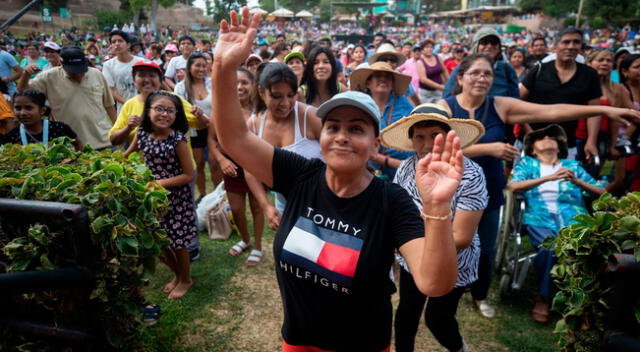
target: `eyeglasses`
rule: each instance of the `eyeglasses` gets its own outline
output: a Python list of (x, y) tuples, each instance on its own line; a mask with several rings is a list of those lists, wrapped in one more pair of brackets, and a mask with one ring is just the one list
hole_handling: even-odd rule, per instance
[(169, 115), (174, 115), (176, 114), (176, 110), (171, 108), (167, 108), (158, 105), (151, 108), (157, 113), (160, 114), (166, 113)]
[(469, 72), (465, 72), (464, 74), (472, 78), (473, 79), (478, 79), (481, 77), (483, 77), (487, 79), (492, 79), (493, 77), (493, 73), (491, 72), (486, 72), (473, 71)]
[(491, 37), (487, 38), (484, 38), (480, 40), (479, 40), (478, 44), (481, 45), (489, 45), (498, 46), (500, 45), (500, 41), (497, 38)]
[(383, 57), (376, 60), (379, 62), (396, 63), (399, 61), (394, 57)]

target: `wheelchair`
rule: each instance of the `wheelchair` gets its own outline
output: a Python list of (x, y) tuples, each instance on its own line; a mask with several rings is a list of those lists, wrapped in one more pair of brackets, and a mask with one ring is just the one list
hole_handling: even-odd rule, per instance
[(515, 194), (507, 189), (503, 190), (505, 203), (502, 207), (500, 217), (500, 225), (498, 235), (496, 242), (496, 252), (494, 264), (494, 268), (501, 277), (499, 283), (499, 294), (502, 299), (506, 298), (517, 291), (521, 290), (524, 285), (527, 275), (536, 255), (536, 250), (530, 243), (522, 227), (522, 220), (525, 208), (525, 204), (524, 197), (519, 194)]

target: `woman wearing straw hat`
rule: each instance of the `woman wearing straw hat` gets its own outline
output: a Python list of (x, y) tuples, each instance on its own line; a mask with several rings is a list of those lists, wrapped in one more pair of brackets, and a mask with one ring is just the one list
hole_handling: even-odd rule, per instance
[[(462, 179), (453, 198), (451, 206), (454, 241), (457, 250), (458, 272), (455, 288), (449, 293), (440, 297), (429, 297), (424, 314), (427, 326), (439, 342), (450, 351), (462, 351), (465, 345), (459, 331), (455, 316), (459, 300), (477, 278), (477, 269), (480, 253), (480, 243), (476, 231), (488, 198), (483, 171), (478, 164), (465, 157)], [(381, 141), (383, 145), (394, 149), (415, 152), (415, 155), (403, 161), (395, 176), (394, 182), (404, 188), (412, 197), (415, 204), (420, 208), (423, 201), (416, 187), (416, 170), (419, 160), (432, 152), (435, 138), (439, 135), (445, 135), (452, 129), (460, 139), (462, 149), (476, 142), (485, 133), (481, 122), (467, 119), (450, 119), (448, 110), (438, 104), (424, 104), (415, 108), (410, 114), (381, 131)], [(421, 314), (427, 299), (417, 288), (403, 258), (397, 253), (396, 257), (402, 268), (400, 274), (400, 299), (395, 318), (395, 346), (397, 352), (414, 351), (414, 342)]]
[(482, 54), (474, 54), (465, 58), (456, 70), (459, 94), (440, 101), (439, 103), (452, 111), (452, 115), (458, 118), (468, 118), (481, 121), (485, 128), (485, 134), (478, 143), (465, 149), (465, 156), (473, 158), (484, 170), (489, 194), (489, 203), (480, 222), (478, 231), (481, 243), (481, 255), (479, 267), (479, 278), (473, 286), (471, 291), (477, 307), (483, 316), (490, 318), (495, 317), (495, 310), (486, 300), (491, 278), (495, 241), (497, 235), (500, 207), (504, 201), (502, 190), (507, 185), (503, 169), (503, 161), (510, 161), (519, 155), (514, 147), (504, 143), (506, 124), (567, 121), (597, 115), (606, 115), (615, 120), (628, 124), (624, 117), (638, 119), (640, 113), (634, 110), (602, 106), (587, 106), (563, 104), (543, 105), (530, 103), (509, 97), (494, 97), (489, 95), (494, 75), (492, 58)]
[(241, 24), (237, 12), (231, 11), (231, 25), (223, 20), (216, 49), (212, 77), (214, 83), (213, 100), (215, 128), (223, 148), (235, 160), (265, 184), (286, 195), (288, 202), (274, 241), (275, 268), (284, 308), (283, 351), (390, 351), (392, 311), (391, 300), (392, 284), (388, 276), (395, 248), (399, 250), (408, 263), (420, 291), (431, 296), (445, 295), (453, 288), (456, 276), (456, 260), (450, 220), (450, 203), (462, 176), (463, 158), (455, 131), (437, 138), (433, 152), (419, 163), (416, 174), (418, 191), (422, 194), (424, 222), (408, 194), (399, 187), (374, 176), (366, 169), (369, 158), (378, 148), (379, 111), (369, 95), (352, 91), (339, 94), (320, 106), (317, 113), (323, 123), (320, 139), (321, 151), (326, 161), (309, 160), (275, 147), (251, 133), (244, 121), (236, 93), (222, 88), (235, 85), (235, 70), (249, 53), (261, 16), (254, 16), (250, 24), (248, 8), (244, 7)]
[(573, 224), (575, 215), (588, 213), (582, 195), (583, 190), (599, 196), (605, 192), (593, 177), (583, 169), (577, 161), (567, 159), (567, 138), (563, 128), (556, 124), (551, 124), (545, 128), (534, 131), (525, 136), (524, 145), (526, 155), (514, 169), (509, 189), (516, 193), (524, 193), (526, 205), (522, 221), (534, 247), (537, 251), (534, 265), (538, 282), (538, 297), (531, 313), (533, 320), (543, 323), (547, 322), (552, 288), (551, 270), (556, 260), (551, 251), (539, 247), (546, 237), (556, 236), (560, 228)]
[[(411, 77), (400, 73), (394, 70), (388, 63), (379, 61), (373, 63), (370, 67), (360, 68), (353, 72), (350, 78), (350, 83), (351, 89), (368, 93), (373, 99), (376, 104), (381, 115), (380, 129), (382, 129), (403, 117), (409, 114), (413, 107), (404, 94), (407, 90), (411, 81)], [(380, 166), (381, 172), (390, 179), (392, 179), (396, 169), (400, 166), (401, 161), (409, 157), (410, 153), (399, 151), (392, 149), (387, 149), (372, 156), (371, 160)]]

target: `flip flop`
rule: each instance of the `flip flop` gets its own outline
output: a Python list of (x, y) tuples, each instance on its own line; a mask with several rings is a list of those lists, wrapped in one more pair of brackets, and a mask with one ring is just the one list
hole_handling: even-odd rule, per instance
[(238, 256), (250, 247), (251, 246), (242, 240), (237, 243), (229, 250), (229, 254), (232, 256)]

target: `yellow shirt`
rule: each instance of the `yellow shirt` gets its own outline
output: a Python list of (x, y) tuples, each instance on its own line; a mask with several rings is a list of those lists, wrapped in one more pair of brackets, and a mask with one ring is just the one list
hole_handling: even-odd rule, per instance
[[(120, 130), (126, 127), (128, 122), (128, 118), (133, 115), (142, 116), (144, 108), (144, 102), (139, 100), (138, 95), (125, 102), (122, 106), (115, 123), (109, 132), (109, 137), (115, 131)], [(192, 105), (187, 101), (177, 95), (182, 102), (183, 106), (189, 126), (192, 128), (201, 129), (196, 116), (190, 112)], [(134, 128), (129, 135), (129, 140), (132, 140), (138, 128)]]
[[(144, 109), (144, 102), (140, 101), (139, 96), (135, 96), (125, 102), (122, 106), (115, 123), (109, 132), (109, 137), (115, 131), (125, 128), (127, 126), (128, 118), (133, 115), (142, 116)], [(199, 129), (200, 127), (196, 116), (190, 112), (193, 106), (190, 103), (179, 96), (171, 92), (168, 92), (179, 97), (182, 102), (186, 117), (187, 120), (190, 127)], [(190, 142), (190, 138), (187, 138), (187, 146), (189, 153), (192, 157), (192, 161), (195, 168), (195, 161), (193, 158), (192, 150)], [(131, 131), (129, 135), (129, 140), (132, 141), (138, 128), (137, 127)]]

